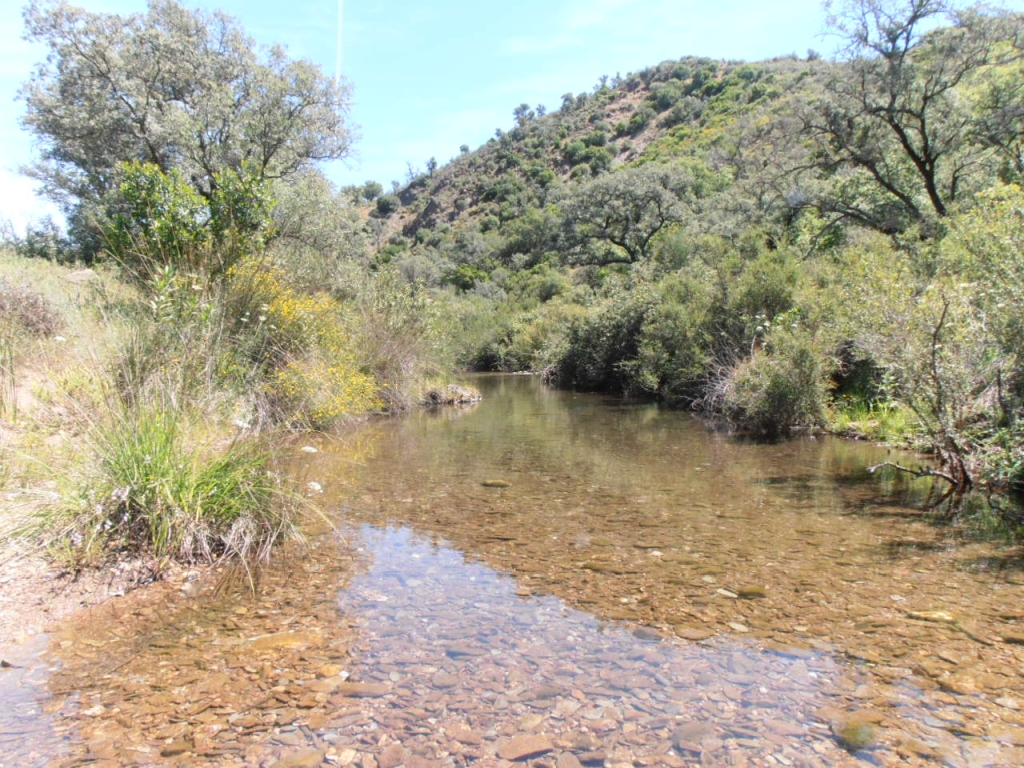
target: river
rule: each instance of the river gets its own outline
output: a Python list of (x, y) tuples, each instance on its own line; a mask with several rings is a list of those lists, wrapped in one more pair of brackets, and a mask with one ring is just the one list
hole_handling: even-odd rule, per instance
[(866, 472), (888, 452), (867, 444), (821, 437), (757, 444), (712, 429), (691, 415), (636, 403), (545, 389), (531, 376), (495, 376), (476, 379), (485, 397), (476, 407), (425, 411), (292, 446), (290, 471), (323, 513), (304, 546), (283, 551), (252, 592), (241, 578), (196, 593), (190, 584), (167, 584), (83, 613), (17, 657), (17, 667), (0, 672), (0, 766), (255, 765), (382, 768), (479, 765), (594, 766), (1024, 766), (1024, 579), (1018, 550), (926, 512), (928, 483)]

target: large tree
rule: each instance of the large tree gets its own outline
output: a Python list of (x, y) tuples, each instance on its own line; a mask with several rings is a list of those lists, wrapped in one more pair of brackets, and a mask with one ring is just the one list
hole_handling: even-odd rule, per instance
[(836, 66), (823, 98), (807, 114), (808, 133), (817, 140), (817, 165), (835, 174), (833, 194), (823, 201), (823, 207), (883, 231), (895, 231), (949, 214), (950, 206), (970, 190), (972, 179), (984, 165), (991, 150), (985, 143), (973, 141), (979, 117), (964, 94), (976, 75), (995, 65), (1003, 65), (1019, 57), (1020, 17), (982, 6), (961, 7), (955, 0), (844, 0), (830, 7), (829, 25), (844, 43), (845, 62)]
[(684, 172), (674, 167), (649, 164), (628, 168), (601, 176), (576, 189), (562, 206), (565, 223), (563, 237), (571, 258), (577, 263), (595, 264), (634, 263), (647, 258), (657, 235), (668, 226), (683, 221), (690, 212), (689, 204), (693, 198), (693, 180)]
[(151, 0), (147, 12), (125, 16), (89, 12), (57, 0), (32, 0), (25, 12), (26, 39), (46, 43), (50, 54), (20, 91), (28, 109), (22, 123), (37, 137), (41, 158), (26, 171), (44, 182), (44, 190), (73, 216), (117, 187), (117, 165), (124, 161), (150, 162), (165, 172), (177, 171), (203, 196), (210, 197), (221, 171), (242, 171), (259, 181), (288, 177), (319, 161), (341, 158), (348, 154), (352, 136), (345, 119), (349, 103), (348, 86), (331, 80), (309, 61), (289, 59), (281, 47), (257, 47), (233, 17), (186, 9), (173, 0)]

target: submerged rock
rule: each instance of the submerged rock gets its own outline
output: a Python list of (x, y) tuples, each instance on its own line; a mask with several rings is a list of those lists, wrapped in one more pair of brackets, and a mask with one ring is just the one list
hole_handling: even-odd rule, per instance
[(875, 726), (866, 718), (854, 714), (841, 717), (831, 723), (831, 730), (837, 741), (847, 751), (854, 752), (874, 746), (877, 742), (877, 734)]
[(480, 392), (473, 388), (452, 384), (445, 387), (434, 387), (427, 390), (421, 398), (421, 404), (429, 406), (470, 404), (478, 402), (482, 399)]
[(550, 740), (546, 735), (520, 734), (499, 746), (497, 753), (502, 759), (514, 761), (523, 760), (550, 752), (555, 748)]
[(275, 762), (271, 764), (272, 768), (317, 768), (322, 764), (325, 759), (325, 753), (318, 749), (310, 748), (305, 748), (292, 751), (284, 754)]

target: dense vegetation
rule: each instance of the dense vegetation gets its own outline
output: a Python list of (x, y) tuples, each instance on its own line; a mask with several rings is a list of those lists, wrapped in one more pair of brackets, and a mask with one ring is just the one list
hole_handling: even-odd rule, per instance
[[(543, 371), (562, 386), (657, 397), (674, 405), (697, 408), (767, 437), (798, 428), (822, 428), (913, 444), (937, 455), (934, 471), (960, 490), (980, 479), (1006, 485), (1024, 482), (1019, 312), (1022, 145), (1022, 17), (996, 9), (960, 6), (938, 0), (831, 5), (830, 27), (845, 44), (841, 60), (786, 57), (756, 64), (687, 58), (599, 81), (591, 93), (566, 94), (555, 112), (523, 104), (514, 111), (515, 125), (480, 148), (416, 178), (373, 211), (387, 234), (370, 268), (396, 267), (410, 282), (431, 287), (450, 302), (462, 328), (459, 362), (478, 369)], [(380, 191), (369, 186), (349, 192), (371, 198)]]
[[(673, 406), (693, 408), (765, 437), (818, 428), (920, 446), (937, 457), (930, 473), (962, 491), (980, 480), (1005, 488), (1024, 485), (1024, 340), (1020, 310), (1024, 280), (1024, 18), (1001, 10), (929, 0), (857, 1), (830, 7), (829, 27), (847, 44), (839, 60), (787, 57), (754, 64), (689, 57), (599, 81), (591, 93), (566, 94), (557, 110), (519, 105), (512, 126), (478, 148), (386, 189), (376, 181), (336, 191), (315, 165), (348, 152), (347, 91), (308, 65), (255, 47), (231, 19), (188, 12), (170, 0), (154, 0), (148, 13), (126, 19), (37, 2), (26, 13), (30, 35), (49, 44), (53, 55), (25, 87), (26, 125), (41, 140), (42, 158), (33, 171), (68, 214), (68, 234), (43, 223), (12, 244), (21, 255), (116, 267), (129, 294), (102, 307), (122, 328), (92, 394), (90, 438), (99, 463), (65, 529), (76, 547), (97, 538), (186, 558), (262, 549), (288, 526), (264, 481), (267, 451), (247, 444), (274, 427), (328, 428), (360, 414), (404, 407), (416, 398), (414, 385), (451, 363), (480, 370), (538, 371), (560, 386), (658, 398)], [(222, 509), (210, 487), (246, 503)], [(28, 290), (2, 282), (0, 293)]]
[[(43, 156), (32, 171), (67, 213), (67, 235), (44, 223), (9, 243), (16, 254), (0, 257), (0, 485), (34, 486), (53, 476), (65, 478), (55, 504), (30, 504), (40, 520), (25, 527), (73, 565), (116, 556), (143, 556), (157, 569), (171, 560), (200, 561), (234, 555), (249, 563), (264, 559), (274, 541), (296, 532), (295, 516), (306, 504), (277, 477), (273, 434), (283, 430), (328, 429), (371, 414), (405, 409), (450, 368), (436, 314), (423, 294), (386, 270), (370, 273), (361, 266), (369, 246), (360, 216), (343, 204), (315, 164), (348, 152), (347, 90), (307, 63), (290, 61), (279, 48), (261, 52), (232, 19), (189, 11), (170, 0), (156, 0), (145, 14), (123, 17), (87, 12), (62, 3), (33, 3), (25, 13), (29, 34), (49, 44), (52, 54), (24, 89), (25, 125), (39, 137)], [(27, 267), (24, 256), (66, 263)]]

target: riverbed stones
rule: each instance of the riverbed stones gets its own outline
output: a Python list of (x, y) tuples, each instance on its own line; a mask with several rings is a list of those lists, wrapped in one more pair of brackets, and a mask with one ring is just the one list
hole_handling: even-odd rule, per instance
[[(1024, 700), (1021, 649), (997, 640), (1017, 630), (1021, 618), (1002, 618), (1020, 593), (1017, 586), (971, 572), (951, 571), (939, 560), (873, 559), (882, 533), (859, 517), (816, 513), (802, 501), (789, 507), (762, 496), (767, 509), (739, 525), (720, 515), (711, 528), (679, 515), (645, 488), (644, 503), (591, 477), (598, 499), (559, 476), (544, 482), (563, 497), (545, 496), (543, 515), (530, 508), (535, 481), (528, 472), (515, 474), (515, 494), (483, 492), (465, 467), (457, 482), (410, 470), (406, 486), (354, 496), (346, 517), (367, 526), (345, 530), (312, 570), (300, 558), (292, 571), (269, 571), (255, 596), (245, 594), (217, 616), (201, 606), (155, 609), (144, 618), (127, 607), (100, 623), (100, 634), (55, 639), (55, 660), (64, 665), (53, 682), (70, 692), (57, 720), (73, 747), (66, 764), (83, 757), (75, 736), (107, 743), (104, 760), (154, 763), (163, 744), (193, 738), (195, 751), (167, 760), (206, 768), (266, 765), (297, 750), (320, 750), (329, 764), (378, 768), (385, 752), (397, 743), (405, 751), (404, 766), (525, 764), (547, 768), (633, 765), (852, 768), (866, 763), (832, 732), (833, 720), (869, 709), (874, 741), (867, 759), (879, 765), (919, 768), (931, 764), (915, 739), (951, 765), (1022, 765), (1012, 732), (1024, 717), (995, 700)], [(900, 606), (910, 602), (962, 618), (983, 643), (954, 624), (911, 617)], [(498, 754), (518, 737), (547, 737), (550, 749), (511, 760)], [(256, 651), (249, 642), (261, 636), (319, 633), (323, 642), (278, 644)], [(976, 681), (976, 694), (941, 690), (937, 681), (958, 674)], [(737, 599), (746, 584), (764, 585), (766, 598)], [(581, 561), (608, 562), (621, 573), (581, 568)], [(655, 558), (632, 542), (657, 542), (665, 557)], [(417, 532), (392, 524), (396, 506)], [(719, 585), (737, 597), (715, 594)], [(81, 713), (100, 706), (93, 719)]]
[(497, 751), (498, 756), (504, 759), (512, 761), (520, 761), (540, 756), (553, 750), (554, 746), (548, 736), (540, 734), (528, 734), (524, 733), (515, 736), (499, 745)]
[(271, 764), (272, 768), (318, 768), (324, 761), (326, 756), (322, 750), (311, 748), (304, 748), (286, 752), (276, 761)]

